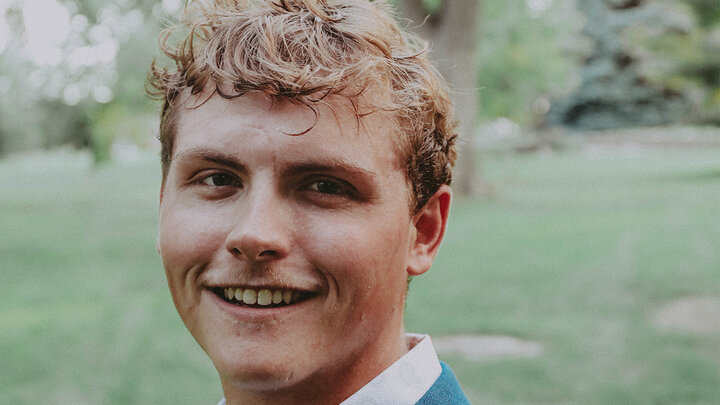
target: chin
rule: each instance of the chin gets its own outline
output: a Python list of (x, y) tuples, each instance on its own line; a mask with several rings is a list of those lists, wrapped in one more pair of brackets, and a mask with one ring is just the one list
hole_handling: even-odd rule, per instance
[[(299, 378), (302, 378), (297, 370), (309, 370), (309, 368), (294, 363), (290, 353), (285, 353), (277, 350), (280, 341), (270, 345), (249, 345), (245, 342), (224, 342), (214, 345), (214, 349), (207, 352), (219, 374), (222, 380), (231, 383), (239, 388), (250, 390), (275, 390), (291, 386), (298, 382)], [(232, 348), (233, 344), (238, 345)]]
[(276, 390), (290, 387), (298, 383), (298, 375), (293, 368), (274, 365), (268, 362), (264, 365), (254, 364), (248, 364), (231, 359), (224, 359), (213, 363), (218, 370), (222, 381), (230, 383), (240, 389), (254, 391), (265, 391)]

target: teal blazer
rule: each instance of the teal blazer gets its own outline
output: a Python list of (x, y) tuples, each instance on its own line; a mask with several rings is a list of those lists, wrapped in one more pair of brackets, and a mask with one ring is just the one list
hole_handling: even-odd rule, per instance
[(452, 370), (445, 363), (441, 362), (442, 370), (441, 374), (431, 387), (425, 394), (415, 405), (472, 405), (462, 390)]

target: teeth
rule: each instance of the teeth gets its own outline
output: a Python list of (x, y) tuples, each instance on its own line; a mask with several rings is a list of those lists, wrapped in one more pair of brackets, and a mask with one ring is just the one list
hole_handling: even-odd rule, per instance
[(273, 304), (289, 304), (300, 300), (303, 294), (302, 292), (290, 290), (277, 290), (263, 289), (258, 291), (250, 288), (245, 289), (241, 288), (224, 288), (223, 293), (226, 299), (233, 300), (249, 305), (256, 305), (267, 306)]
[(242, 297), (242, 301), (246, 304), (251, 305), (256, 304), (257, 300), (257, 293), (252, 289), (246, 289), (243, 294)]
[(257, 304), (260, 305), (264, 306), (269, 305), (272, 303), (272, 295), (273, 295), (271, 291), (266, 289), (262, 289), (257, 295)]

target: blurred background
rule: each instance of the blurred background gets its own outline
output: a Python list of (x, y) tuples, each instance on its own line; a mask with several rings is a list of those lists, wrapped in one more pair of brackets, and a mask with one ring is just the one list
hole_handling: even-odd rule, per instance
[[(430, 56), (449, 82), (461, 121), (462, 150), (455, 183), (456, 201), (445, 243), (432, 270), (411, 284), (406, 316), (408, 330), (432, 334), (442, 357), (454, 367), (464, 388), (475, 404), (720, 404), (720, 3), (716, 0), (396, 0), (400, 24), (431, 40)], [(190, 337), (173, 308), (154, 246), (160, 174), (157, 137), (159, 106), (145, 95), (144, 80), (153, 57), (164, 63), (157, 46), (158, 32), (179, 17), (184, 0), (0, 0), (0, 277), (0, 403), (119, 404), (144, 403), (213, 404), (223, 395), (212, 365)]]

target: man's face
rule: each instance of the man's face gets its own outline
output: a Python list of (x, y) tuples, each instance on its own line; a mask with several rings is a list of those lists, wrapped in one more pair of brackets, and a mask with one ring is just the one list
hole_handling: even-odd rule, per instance
[(363, 358), (389, 350), (402, 336), (402, 314), (408, 264), (416, 234), (409, 210), (410, 198), (403, 168), (397, 158), (387, 117), (378, 112), (362, 118), (359, 124), (346, 98), (327, 97), (329, 106), (321, 105), (315, 127), (304, 135), (294, 136), (312, 126), (316, 116), (305, 106), (283, 101), (271, 101), (261, 93), (251, 93), (230, 101), (214, 96), (198, 108), (183, 110), (178, 123), (173, 155), (161, 198), (158, 249), (162, 257), (174, 303), (188, 329), (211, 358), (223, 379), (246, 389), (268, 390), (282, 388), (348, 371)]

